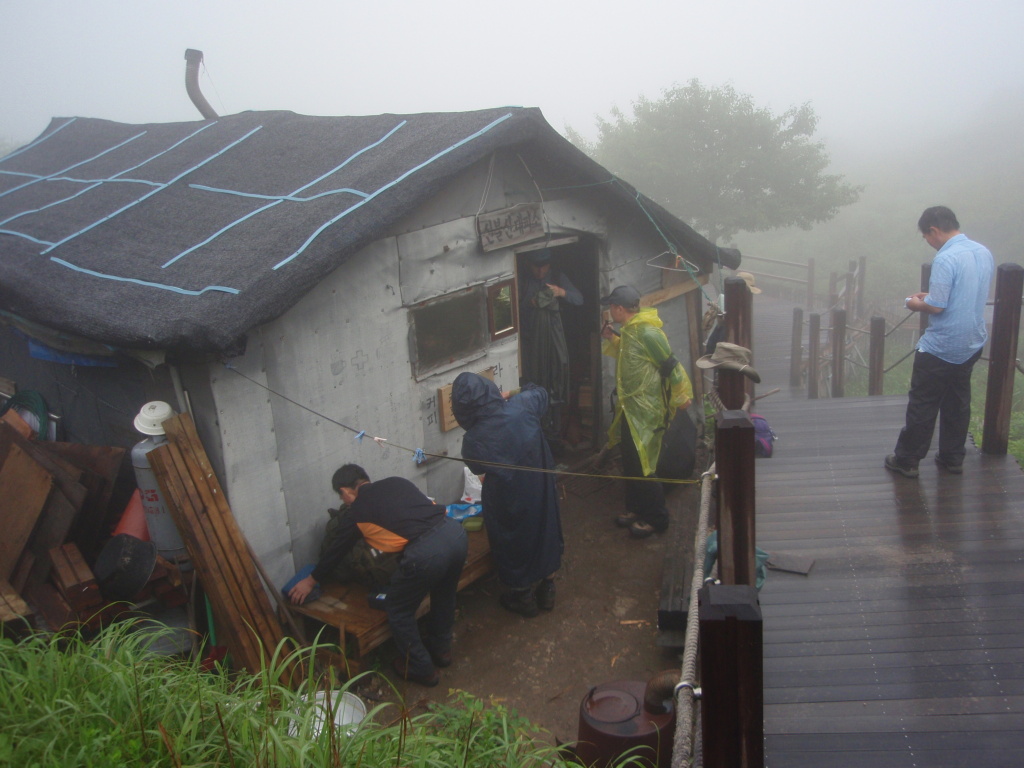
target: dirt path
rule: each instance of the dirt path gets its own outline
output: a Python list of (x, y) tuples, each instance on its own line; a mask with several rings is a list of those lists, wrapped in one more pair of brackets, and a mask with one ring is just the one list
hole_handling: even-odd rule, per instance
[[(441, 672), (441, 684), (433, 689), (399, 683), (409, 706), (424, 701), (444, 701), (452, 689), (460, 689), (511, 709), (550, 732), (553, 740), (570, 741), (576, 739), (580, 702), (592, 686), (615, 680), (647, 680), (662, 669), (679, 669), (679, 650), (658, 647), (657, 614), (664, 558), (670, 550), (690, 564), (700, 496), (699, 485), (680, 486), (667, 497), (673, 521), (667, 534), (643, 540), (631, 539), (625, 530), (614, 527), (613, 518), (622, 508), (622, 487), (615, 481), (584, 496), (567, 490), (562, 505), (565, 551), (562, 568), (556, 579), (557, 597), (555, 610), (527, 620), (498, 606), (499, 582), (492, 576), (461, 592), (454, 644), (454, 664)], [(382, 667), (389, 663), (395, 650), (388, 643), (378, 654)]]

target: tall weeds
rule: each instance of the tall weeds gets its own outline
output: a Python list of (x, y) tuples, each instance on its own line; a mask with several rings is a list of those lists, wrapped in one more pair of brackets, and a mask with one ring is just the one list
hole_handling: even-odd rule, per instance
[[(316, 649), (276, 649), (258, 674), (231, 674), (223, 669), (204, 671), (199, 663), (157, 656), (147, 650), (154, 635), (136, 633), (130, 623), (114, 624), (89, 642), (76, 635), (30, 635), (22, 640), (0, 639), (0, 766), (23, 768), (101, 768), (143, 765), (148, 768), (208, 766), (231, 768), (299, 768), (400, 766), (485, 768), (564, 765), (558, 753), (539, 739), (539, 730), (513, 713), (458, 692), (451, 703), (416, 716), (395, 705), (377, 705), (359, 725), (339, 728), (311, 703), (317, 689), (346, 690), (360, 682), (358, 677), (344, 683), (316, 673)], [(294, 664), (303, 665), (305, 683), (295, 691), (281, 682), (293, 678)]]

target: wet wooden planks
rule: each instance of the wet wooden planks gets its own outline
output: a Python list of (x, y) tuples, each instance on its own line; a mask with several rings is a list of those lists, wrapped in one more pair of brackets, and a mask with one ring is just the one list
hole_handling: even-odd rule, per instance
[[(853, 766), (1015, 766), (1024, 764), (1024, 475), (1012, 458), (984, 456), (970, 444), (963, 476), (940, 473), (930, 455), (921, 464), (919, 480), (904, 479), (885, 470), (881, 462), (893, 447), (904, 418), (906, 395), (809, 401), (786, 389), (756, 405), (780, 436), (773, 459), (757, 461), (757, 543), (761, 549), (815, 559), (809, 576), (771, 571), (763, 589), (766, 765), (823, 768)], [(764, 380), (761, 390), (787, 385), (789, 348), (779, 349), (773, 334), (763, 338), (757, 329), (791, 321), (791, 307), (780, 308), (761, 296), (755, 302), (758, 366)]]

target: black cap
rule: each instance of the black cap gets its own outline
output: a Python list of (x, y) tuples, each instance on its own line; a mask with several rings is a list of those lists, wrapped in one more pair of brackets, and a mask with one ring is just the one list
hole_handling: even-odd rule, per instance
[(613, 304), (628, 308), (638, 308), (640, 303), (641, 295), (639, 291), (632, 286), (624, 285), (615, 288), (609, 295), (602, 298), (600, 302), (602, 306), (608, 306)]
[(528, 253), (526, 257), (529, 263), (536, 266), (540, 266), (551, 263), (551, 251), (547, 247), (542, 249)]

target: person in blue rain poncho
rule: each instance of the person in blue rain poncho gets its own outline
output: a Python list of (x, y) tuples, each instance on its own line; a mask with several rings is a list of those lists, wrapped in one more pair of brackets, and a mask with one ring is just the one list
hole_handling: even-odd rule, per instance
[(559, 568), (564, 547), (554, 474), (509, 468), (509, 466), (554, 469), (554, 459), (540, 426), (550, 398), (544, 388), (528, 385), (519, 394), (506, 398), (495, 383), (475, 373), (462, 373), (454, 381), (451, 395), (452, 409), (458, 423), (466, 431), (462, 446), (462, 457), (471, 472), (483, 476), (482, 493), (483, 517), (499, 579), (507, 590), (499, 598), (504, 608), (527, 617), (536, 616), (540, 610), (554, 608), (555, 592), (553, 575)]

